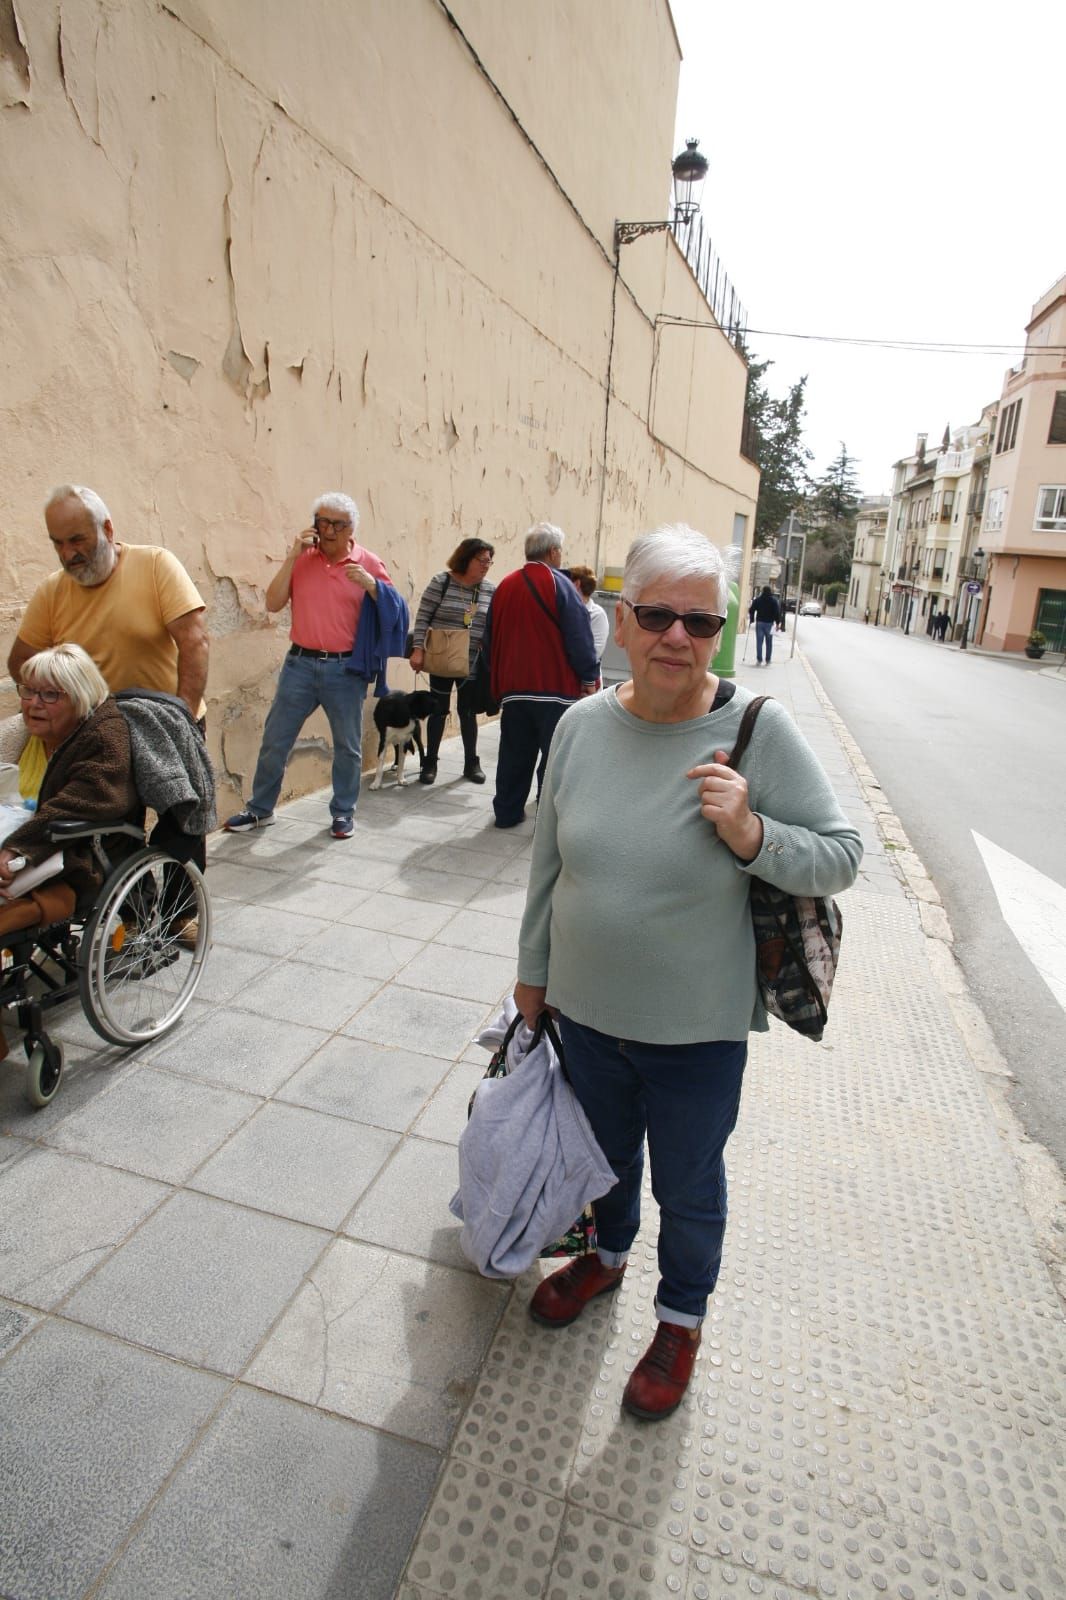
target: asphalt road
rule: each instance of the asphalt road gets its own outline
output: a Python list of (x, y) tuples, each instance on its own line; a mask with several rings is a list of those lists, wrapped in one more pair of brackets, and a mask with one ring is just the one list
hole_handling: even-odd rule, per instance
[[(1066, 888), (1066, 675), (1052, 680), (1026, 660), (981, 655), (894, 630), (826, 617), (800, 620), (798, 642), (868, 761), (940, 893), (954, 933), (956, 955), (1016, 1080), (1011, 1101), (1028, 1132), (1050, 1150), (1066, 1172), (1066, 1014), (1006, 923), (974, 832)], [(772, 667), (759, 685), (772, 692)]]

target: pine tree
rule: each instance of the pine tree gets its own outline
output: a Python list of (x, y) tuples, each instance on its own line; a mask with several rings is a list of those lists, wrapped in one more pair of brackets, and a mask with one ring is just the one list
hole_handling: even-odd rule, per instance
[(812, 583), (848, 582), (854, 548), (856, 518), (860, 507), (860, 497), (856, 472), (857, 460), (849, 455), (845, 444), (841, 442), (840, 452), (814, 486), (809, 509), (809, 527), (806, 571)]
[(757, 547), (771, 544), (790, 511), (801, 502), (808, 488), (807, 464), (812, 455), (803, 442), (806, 376), (797, 381), (780, 400), (772, 397), (765, 386), (765, 375), (773, 362), (749, 358), (746, 412), (754, 431), (754, 449), (761, 476), (756, 515), (754, 542)]

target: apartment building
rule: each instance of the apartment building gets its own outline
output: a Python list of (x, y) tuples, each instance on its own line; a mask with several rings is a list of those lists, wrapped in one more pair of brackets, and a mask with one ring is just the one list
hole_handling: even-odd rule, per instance
[(985, 554), (978, 541), (997, 408), (994, 403), (984, 408), (978, 421), (955, 430), (946, 429), (940, 446), (930, 450), (926, 434), (918, 435), (915, 451), (894, 464), (879, 588), (882, 620), (907, 632), (921, 629), (931, 633), (935, 617), (946, 609), (950, 619), (950, 638), (974, 637), (983, 585)]
[(986, 648), (1019, 652), (1034, 629), (1046, 635), (1051, 649), (1066, 650), (1066, 279), (1064, 275), (1035, 303), (1026, 331), (1026, 354), (1021, 364), (1007, 372), (998, 409), (998, 422), (989, 468), (980, 540), (987, 555), (987, 580), (982, 598), (980, 641)]
[(883, 563), (890, 502), (887, 496), (865, 497), (857, 516), (854, 548), (848, 594), (848, 605), (852, 612), (864, 616), (869, 612), (871, 623), (883, 620), (884, 599)]

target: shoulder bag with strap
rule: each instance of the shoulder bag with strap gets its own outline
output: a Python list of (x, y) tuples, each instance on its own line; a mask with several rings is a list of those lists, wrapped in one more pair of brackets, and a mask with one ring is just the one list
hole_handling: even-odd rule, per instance
[[(755, 938), (758, 985), (768, 1013), (815, 1042), (822, 1038), (839, 956), (842, 932), (842, 914), (833, 898), (793, 896), (753, 875), (750, 879), (750, 905)], [(749, 703), (743, 714), (729, 764), (735, 770), (747, 747), (761, 707), (770, 696), (757, 696)]]
[[(478, 589), (476, 587), (473, 606), (469, 613), (471, 621), (460, 628), (438, 628), (431, 626), (426, 630), (423, 669), (430, 675), (464, 680), (470, 675), (470, 629), (478, 599)], [(434, 618), (443, 602), (450, 584), (450, 576), (445, 572), (443, 585), (433, 613)]]

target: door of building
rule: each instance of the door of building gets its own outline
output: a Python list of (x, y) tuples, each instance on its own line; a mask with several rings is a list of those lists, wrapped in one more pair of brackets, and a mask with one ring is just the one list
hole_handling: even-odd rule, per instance
[(1053, 651), (1066, 651), (1066, 590), (1040, 589), (1039, 598), (1034, 628), (1048, 638), (1048, 648)]

